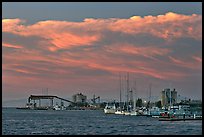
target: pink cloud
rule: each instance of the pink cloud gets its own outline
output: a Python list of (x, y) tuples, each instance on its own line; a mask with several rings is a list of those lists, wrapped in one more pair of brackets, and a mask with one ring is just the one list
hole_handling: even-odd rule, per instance
[[(73, 54), (63, 53), (60, 55), (54, 56), (56, 55), (44, 55), (41, 52), (24, 50), (23, 51), (19, 51), (19, 53), (14, 53), (13, 55), (9, 54), (3, 55), (3, 59), (10, 63), (5, 63), (3, 69), (4, 70), (10, 70), (15, 71), (19, 73), (30, 74), (34, 74), (34, 75), (38, 74), (38, 71), (41, 70), (47, 73), (52, 73), (52, 74), (56, 73), (60, 75), (73, 75), (73, 73), (68, 70), (64, 70), (60, 67), (78, 67), (81, 69), (86, 68), (84, 69), (89, 69), (104, 70), (112, 73), (121, 72), (128, 72), (137, 73), (153, 77), (160, 79), (168, 79), (168, 73), (164, 72), (158, 71), (155, 69), (150, 69), (151, 65), (152, 67), (152, 62), (134, 61), (127, 61), (126, 59), (120, 58), (115, 58), (111, 56), (112, 55), (107, 52), (101, 51), (103, 53), (97, 52), (85, 52), (75, 53), (73, 58), (72, 55)], [(44, 61), (59, 67), (54, 69), (55, 70), (49, 70), (49, 68), (34, 66), (30, 66), (26, 65), (28, 61)], [(157, 53), (147, 53), (146, 52), (141, 50), (141, 54), (144, 54), (143, 53), (152, 55), (156, 54), (157, 56)], [(19, 66), (25, 66), (23, 69), (15, 68)], [(126, 55), (130, 53), (125, 51)], [(125, 52), (122, 49), (121, 52)], [(77, 57), (82, 57), (83, 55), (83, 58), (79, 58)], [(117, 50), (113, 52), (118, 52)], [(131, 64), (131, 66), (128, 65)], [(17, 64), (15, 63), (18, 62)], [(27, 68), (25, 67), (28, 66)]]
[[(169, 55), (173, 51), (168, 47), (160, 47), (154, 44), (146, 46), (146, 45), (131, 44), (127, 42), (121, 43), (116, 43), (108, 45), (103, 45), (103, 48), (99, 48), (100, 50), (93, 51), (90, 49), (80, 49), (80, 51), (73, 52), (68, 50), (61, 53), (55, 52), (58, 54), (48, 53), (44, 54), (44, 52), (38, 49), (32, 49), (22, 48), (22, 46), (17, 44), (10, 44), (7, 42), (3, 42), (1, 46), (20, 49), (16, 52), (8, 53), (3, 53), (3, 71), (8, 70), (18, 72), (16, 73), (31, 74), (43, 78), (43, 76), (38, 76), (40, 70), (49, 75), (56, 74), (60, 76), (68, 75), (72, 76), (76, 74), (70, 70), (64, 68), (80, 68), (82, 72), (83, 69), (94, 70), (102, 70), (110, 73), (125, 72), (130, 72), (164, 80), (169, 79), (173, 77), (177, 79), (184, 78), (187, 74), (172, 68), (172, 70), (166, 68), (170, 68), (174, 65), (192, 69), (200, 68), (197, 63), (202, 62), (202, 58), (196, 56), (192, 57), (196, 62), (187, 62), (182, 59), (175, 58)], [(46, 49), (52, 52), (65, 49), (71, 49), (74, 47), (86, 46), (90, 47), (95, 46), (94, 42), (101, 42), (104, 37), (104, 31), (109, 31), (125, 33), (134, 36), (138, 34), (149, 33), (155, 36), (166, 40), (183, 37), (189, 37), (201, 40), (202, 38), (202, 26), (200, 22), (202, 22), (202, 16), (194, 14), (192, 15), (183, 15), (170, 12), (163, 15), (153, 16), (147, 16), (143, 17), (139, 16), (134, 16), (127, 19), (114, 18), (108, 19), (86, 19), (82, 22), (57, 21), (51, 20), (38, 22), (32, 25), (25, 25), (25, 21), (20, 19), (3, 19), (2, 22), (3, 27), (2, 32), (6, 32), (26, 37), (29, 36), (37, 36), (46, 39), (39, 42), (41, 45), (46, 44)], [(33, 61), (46, 62), (48, 67), (36, 65), (30, 66), (28, 62), (35, 62)], [(160, 57), (169, 57), (170, 62), (162, 61)], [(90, 78), (96, 79), (97, 77), (85, 76), (87, 79)], [(138, 59), (138, 57), (145, 57), (145, 61)], [(126, 56), (135, 57), (128, 60)], [(57, 66), (51, 70), (51, 66)], [(21, 65), (21, 69), (17, 67)], [(41, 48), (40, 45), (35, 45)]]
[(171, 12), (169, 12), (164, 15), (152, 16), (151, 15), (143, 17), (143, 18), (139, 16), (134, 16), (128, 19), (119, 19), (110, 25), (110, 29), (114, 31), (118, 31), (132, 34), (145, 33), (149, 33), (155, 36), (160, 37), (165, 39), (169, 39), (183, 37), (191, 37), (197, 39), (202, 39), (202, 17), (203, 16), (194, 14), (190, 15), (184, 15)]
[[(169, 56), (169, 58), (175, 65), (187, 68), (194, 69), (201, 69), (200, 64), (199, 64), (196, 62), (191, 61), (187, 60), (189, 61), (183, 61), (185, 60), (178, 59), (174, 57)], [(200, 62), (201, 60), (200, 61), (197, 57), (196, 60), (198, 59)], [(194, 58), (195, 60), (195, 57)]]
[(201, 63), (202, 63), (202, 58), (197, 56), (192, 56), (193, 59)]
[(77, 25), (79, 23), (75, 23), (73, 24), (69, 22), (57, 21), (42, 21), (35, 24), (26, 26), (19, 23), (24, 22), (19, 19), (4, 19), (2, 20), (3, 26), (3, 32), (7, 32), (12, 33), (17, 35), (28, 36), (38, 36), (47, 39), (50, 43), (54, 45), (54, 46), (55, 47), (51, 46), (47, 48), (51, 51), (55, 51), (59, 49), (68, 49), (72, 47), (79, 46), (90, 45), (94, 42), (98, 40), (100, 37), (99, 35), (95, 34), (91, 34), (85, 33), (87, 34), (81, 33), (77, 34), (66, 28), (73, 28), (69, 25), (76, 25), (75, 28)]
[(28, 36), (37, 36), (42, 37), (49, 41), (52, 46), (48, 47), (48, 50), (53, 51), (60, 49), (69, 49), (73, 47), (78, 46), (93, 45), (94, 42), (100, 41), (104, 31), (105, 30), (117, 32), (127, 33), (131, 35), (134, 35), (143, 33), (147, 33), (166, 40), (171, 40), (175, 38), (185, 37), (189, 37), (201, 40), (202, 38), (202, 16), (197, 14), (187, 15), (180, 14), (169, 12), (163, 15), (153, 16), (149, 15), (144, 17), (134, 16), (127, 19), (114, 18), (106, 19), (96, 19), (88, 18), (81, 22), (57, 21), (53, 20), (43, 21), (38, 22), (32, 25), (24, 25), (26, 21), (19, 19), (2, 19), (2, 32), (7, 32), (12, 33), (17, 35)]
[(20, 45), (13, 44), (5, 43), (3, 41), (2, 46), (5, 47), (18, 49), (24, 48)]
[(144, 46), (144, 45), (139, 47), (134, 45), (127, 44), (122, 46), (116, 47), (122, 52), (132, 54), (139, 55), (147, 57), (151, 57), (150, 58), (154, 56), (158, 56), (156, 55), (162, 56), (166, 55), (172, 51), (169, 49), (161, 48), (153, 46), (149, 46), (149, 47)]
[(17, 31), (24, 29), (24, 26), (21, 24), (25, 22), (25, 20), (20, 19), (16, 18), (18, 19), (2, 19), (2, 32), (7, 32), (14, 33), (18, 34)]
[(67, 33), (61, 33), (59, 34), (52, 34), (49, 36), (52, 40), (51, 41), (52, 44), (56, 46), (54, 47), (50, 47), (50, 50), (53, 51), (57, 50), (58, 49), (68, 49), (72, 47), (73, 46), (79, 46), (90, 45), (94, 42), (98, 40), (98, 36), (81, 36), (81, 37), (79, 36)]

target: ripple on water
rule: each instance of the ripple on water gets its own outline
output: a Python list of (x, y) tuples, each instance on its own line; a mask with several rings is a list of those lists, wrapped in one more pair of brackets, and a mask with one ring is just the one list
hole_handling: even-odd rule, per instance
[(158, 121), (154, 119), (143, 117), (139, 117), (108, 115), (104, 115), (103, 111), (59, 111), (61, 112), (53, 111), (26, 111), (14, 110), (6, 111), (8, 110), (3, 110), (4, 114), (2, 118), (2, 134), (7, 135), (19, 135), (17, 134), (24, 135), (29, 134), (36, 135), (34, 134), (47, 135), (59, 134), (62, 135), (107, 135), (136, 135), (138, 134), (143, 135), (147, 135), (151, 134), (154, 135), (177, 134), (184, 134), (182, 135), (191, 134), (202, 134), (202, 122), (195, 121), (197, 122), (164, 122)]

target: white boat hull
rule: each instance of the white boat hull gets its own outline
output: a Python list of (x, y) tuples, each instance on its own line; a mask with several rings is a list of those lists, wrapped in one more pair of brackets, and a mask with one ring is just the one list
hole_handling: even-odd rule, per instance
[(129, 112), (124, 112), (125, 115), (131, 115), (131, 113)]
[(120, 115), (124, 115), (124, 114), (123, 110), (122, 112), (120, 111), (116, 111), (115, 114)]
[(104, 109), (104, 113), (107, 114), (115, 114), (116, 110), (115, 112), (115, 109)]
[(130, 115), (138, 115), (138, 113), (133, 111), (133, 112), (130, 113)]

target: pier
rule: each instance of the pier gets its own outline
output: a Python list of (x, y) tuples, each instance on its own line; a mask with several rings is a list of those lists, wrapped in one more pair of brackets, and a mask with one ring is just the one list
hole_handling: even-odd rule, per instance
[[(59, 99), (61, 102), (61, 106), (63, 106), (63, 102), (62, 101), (68, 102), (74, 105), (76, 104), (76, 103), (67, 99), (62, 98), (54, 95), (30, 95), (30, 98), (29, 96), (28, 101), (27, 108), (31, 108), (32, 104), (31, 101), (33, 101), (33, 106), (34, 104), (33, 108), (36, 109), (53, 109), (54, 107), (54, 105), (53, 100), (55, 99)], [(41, 106), (41, 100), (44, 99), (49, 99), (51, 103), (50, 104), (50, 105), (46, 107), (47, 108)], [(39, 104), (40, 105), (36, 106), (36, 100), (38, 100)]]

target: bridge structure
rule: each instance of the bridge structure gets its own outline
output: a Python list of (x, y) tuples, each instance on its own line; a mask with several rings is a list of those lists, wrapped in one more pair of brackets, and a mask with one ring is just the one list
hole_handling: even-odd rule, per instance
[[(30, 97), (28, 99), (28, 103), (30, 104), (32, 100), (34, 103), (34, 105), (36, 104), (35, 101), (38, 100), (39, 102), (39, 107), (41, 107), (41, 100), (44, 99), (49, 99), (51, 101), (51, 105), (49, 107), (53, 108), (54, 106), (53, 101), (54, 99), (58, 99), (61, 100), (61, 105), (62, 103), (62, 101), (68, 102), (74, 104), (76, 103), (67, 99), (62, 98), (54, 95), (30, 95)], [(35, 107), (36, 107), (36, 106), (33, 106)]]

